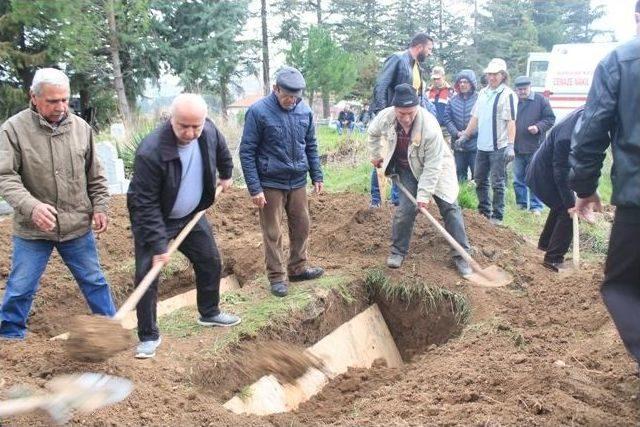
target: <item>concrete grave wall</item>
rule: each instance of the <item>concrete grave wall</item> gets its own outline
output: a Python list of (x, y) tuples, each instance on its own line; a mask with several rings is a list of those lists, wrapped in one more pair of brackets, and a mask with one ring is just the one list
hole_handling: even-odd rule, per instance
[(102, 142), (96, 145), (99, 159), (106, 175), (110, 194), (122, 194), (127, 192), (129, 183), (125, 176), (124, 163), (122, 159), (118, 158), (117, 150), (114, 144), (107, 142)]

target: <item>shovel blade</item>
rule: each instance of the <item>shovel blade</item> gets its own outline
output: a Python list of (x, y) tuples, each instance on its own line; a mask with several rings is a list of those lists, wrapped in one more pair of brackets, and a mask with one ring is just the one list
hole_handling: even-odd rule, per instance
[(479, 271), (463, 277), (470, 282), (481, 287), (502, 287), (512, 283), (513, 277), (508, 273), (496, 265), (492, 265)]

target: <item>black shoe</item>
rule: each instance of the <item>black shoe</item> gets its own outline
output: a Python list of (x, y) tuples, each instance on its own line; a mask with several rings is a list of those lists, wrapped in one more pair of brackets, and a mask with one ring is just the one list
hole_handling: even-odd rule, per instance
[(288, 293), (288, 287), (286, 282), (284, 281), (277, 281), (279, 282), (275, 282), (271, 283), (271, 293), (276, 296), (279, 297), (283, 297), (287, 295)]
[(305, 269), (302, 273), (295, 275), (289, 275), (289, 281), (294, 282), (300, 281), (311, 280), (321, 277), (324, 273), (324, 270), (320, 267), (310, 267)]
[(563, 266), (563, 262), (556, 262), (546, 261), (547, 260), (543, 261), (543, 266), (550, 270), (554, 271), (555, 272), (560, 272)]

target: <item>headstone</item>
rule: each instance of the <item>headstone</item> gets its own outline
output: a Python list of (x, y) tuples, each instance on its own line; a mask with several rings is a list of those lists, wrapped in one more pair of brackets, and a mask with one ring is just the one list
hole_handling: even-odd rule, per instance
[(112, 123), (110, 127), (110, 133), (113, 138), (119, 141), (124, 139), (126, 135), (126, 131), (123, 123)]
[(97, 143), (97, 148), (98, 156), (107, 178), (110, 194), (122, 194), (127, 192), (129, 181), (125, 176), (123, 160), (118, 158), (117, 150), (114, 145), (108, 142)]
[(0, 215), (8, 215), (13, 213), (13, 210), (9, 204), (5, 201), (0, 201)]

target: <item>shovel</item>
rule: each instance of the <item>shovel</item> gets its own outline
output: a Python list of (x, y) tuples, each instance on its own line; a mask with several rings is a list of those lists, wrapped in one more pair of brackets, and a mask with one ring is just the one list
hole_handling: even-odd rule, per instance
[(384, 172), (382, 168), (375, 168), (377, 176), (380, 198), (381, 205), (383, 204), (386, 199), (386, 189), (387, 179), (384, 174)]
[[(483, 269), (466, 251), (445, 229), (425, 208), (419, 207), (420, 212), (424, 214), (430, 222), (452, 247), (470, 266), (474, 273), (463, 277), (472, 283), (482, 287), (501, 287), (510, 284), (513, 280), (510, 274), (495, 265), (492, 265)], [(397, 174), (391, 177), (397, 186), (416, 207), (418, 207), (415, 197), (400, 183)]]
[(22, 414), (39, 409), (45, 409), (56, 424), (65, 424), (77, 413), (88, 413), (102, 407), (114, 404), (123, 400), (131, 393), (133, 386), (130, 380), (97, 373), (85, 373), (77, 375), (68, 375), (55, 378), (49, 382), (48, 387), (51, 391), (50, 394), (20, 398), (0, 402), (0, 418)]
[[(101, 361), (129, 348), (131, 339), (130, 331), (123, 328), (121, 323), (129, 311), (134, 309), (166, 263), (157, 263), (152, 267), (129, 297), (123, 304), (112, 318), (108, 318), (101, 316), (78, 316), (75, 320), (69, 335), (66, 348), (69, 353), (74, 359), (94, 362)], [(175, 252), (186, 237), (204, 214), (206, 210), (202, 210), (194, 215), (168, 247), (167, 253), (170, 256)], [(221, 187), (217, 187), (215, 197), (217, 198), (221, 191)]]
[(579, 236), (579, 216), (576, 211), (572, 214), (573, 228), (573, 252), (572, 256), (573, 260), (573, 265), (575, 270), (580, 270), (580, 259)]

